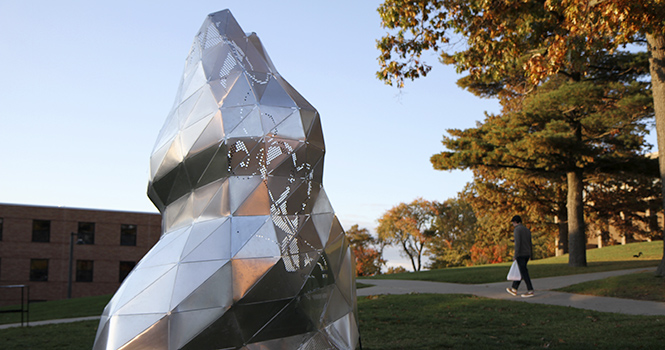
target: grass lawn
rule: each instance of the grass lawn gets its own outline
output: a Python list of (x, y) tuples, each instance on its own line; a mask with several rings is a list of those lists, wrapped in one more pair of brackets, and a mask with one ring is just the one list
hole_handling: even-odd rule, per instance
[[(358, 299), (359, 323), (364, 350), (421, 349), (496, 349), (500, 348), (533, 349), (549, 348), (564, 349), (661, 349), (665, 341), (665, 316), (636, 316), (597, 312), (564, 307), (488, 299), (465, 295), (440, 295), (414, 294), (364, 297)], [(534, 278), (644, 267), (657, 265), (662, 256), (662, 241), (601, 248), (587, 251), (588, 268), (572, 268), (567, 265), (567, 256), (532, 261), (528, 266)], [(72, 323), (0, 330), (0, 349), (90, 349), (93, 343), (98, 320)], [(620, 297), (665, 301), (665, 281), (650, 274), (632, 274), (568, 287), (562, 290), (575, 293), (596, 294)], [(504, 281), (509, 263), (500, 264), (380, 276), (378, 278), (427, 280), (460, 283), (484, 283)], [(100, 315), (111, 295), (30, 304), (30, 321)], [(0, 314), (0, 324), (20, 322), (20, 314)], [(641, 258), (632, 258), (641, 251)]]
[[(531, 304), (512, 301), (494, 300), (464, 295), (443, 295), (415, 294), (363, 297), (358, 299), (362, 343), (365, 350), (476, 349), (661, 349), (665, 341), (665, 316), (633, 316), (589, 311), (565, 307)], [(75, 323), (0, 330), (1, 349), (19, 349), (88, 350), (92, 347), (97, 325), (96, 320)]]
[(580, 294), (594, 295), (632, 299), (665, 302), (665, 279), (656, 277), (651, 273), (637, 273), (627, 275), (612, 277), (600, 280), (586, 282), (559, 289), (557, 291)]
[(464, 295), (393, 295), (363, 298), (359, 298), (359, 314), (363, 348), (367, 350), (428, 349), (538, 349), (546, 348), (559, 349), (662, 349), (665, 342), (665, 316), (634, 316), (597, 312), (557, 306), (540, 305), (508, 301), (494, 300)]
[(23, 327), (4, 329), (0, 330), (0, 347), (4, 350), (45, 349), (54, 350), (88, 350), (92, 349), (96, 332), (99, 321), (83, 321), (79, 322), (39, 326)]
[[(588, 267), (568, 267), (568, 255), (537, 260), (529, 261), (529, 271), (532, 278), (538, 278), (597, 272), (657, 266), (663, 255), (663, 241), (626, 244), (622, 246), (611, 246), (599, 249), (592, 249), (587, 251)], [(374, 276), (370, 278), (385, 279), (420, 280), (455, 283), (472, 284), (490, 283), (504, 281), (511, 262), (497, 264), (455, 268), (450, 268), (426, 271)], [(634, 258), (640, 251), (642, 256)]]
[[(111, 295), (77, 298), (45, 302), (31, 303), (29, 312), (30, 322), (35, 321), (55, 319), (94, 316), (101, 315), (104, 308), (111, 298)], [(20, 313), (0, 313), (0, 324), (16, 323), (20, 323)]]

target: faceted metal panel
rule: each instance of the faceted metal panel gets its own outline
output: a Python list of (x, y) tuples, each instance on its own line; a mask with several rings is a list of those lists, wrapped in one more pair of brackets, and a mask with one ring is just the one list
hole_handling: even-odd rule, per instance
[(93, 349), (249, 349), (355, 349), (359, 347), (355, 294), (354, 259), (343, 230), (322, 187), (323, 161), (325, 149), (319, 114), (276, 70), (256, 34), (245, 34), (229, 11), (225, 10), (208, 15), (197, 35), (187, 58), (175, 102), (157, 139), (150, 161), (149, 197), (162, 214), (162, 237), (128, 276), (104, 310)]

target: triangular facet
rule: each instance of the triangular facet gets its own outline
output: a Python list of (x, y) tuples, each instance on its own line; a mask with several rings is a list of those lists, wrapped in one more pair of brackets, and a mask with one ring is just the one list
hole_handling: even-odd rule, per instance
[(167, 152), (164, 155), (162, 162), (158, 167), (153, 178), (153, 180), (160, 178), (164, 176), (178, 166), (182, 161), (184, 157), (182, 150), (180, 138), (176, 137), (170, 145)]
[(192, 262), (218, 260), (225, 260), (231, 258), (231, 225), (230, 220), (226, 220), (202, 240), (199, 236), (205, 236), (204, 229), (213, 228), (209, 226), (203, 227), (199, 230), (199, 228), (194, 232), (196, 236), (192, 238), (192, 242), (186, 246), (187, 251), (183, 252), (182, 262)]
[(162, 313), (166, 315), (170, 310), (171, 293), (166, 291), (171, 291), (173, 288), (177, 270), (174, 265), (170, 270), (158, 278), (152, 283), (144, 289), (136, 294), (133, 298), (115, 312), (115, 315), (152, 314)]
[(232, 228), (232, 233), (231, 252), (233, 256), (244, 246), (246, 242), (252, 238), (267, 222), (271, 222), (269, 216), (235, 216), (231, 218)]
[(221, 115), (223, 122), (223, 129), (225, 134), (227, 135), (232, 132), (245, 117), (258, 107), (251, 106), (244, 106), (236, 107), (238, 106), (220, 108)]
[(173, 292), (170, 306), (170, 310), (176, 307), (205, 281), (207, 280), (223, 266), (229, 260), (215, 260), (213, 261), (206, 261), (190, 263), (183, 263), (178, 266), (177, 274), (173, 288)]
[[(323, 213), (321, 214), (312, 214), (312, 220), (315, 227), (316, 231), (319, 236), (319, 240), (324, 247), (327, 244), (330, 231), (334, 217), (334, 213)], [(320, 194), (324, 191), (321, 191), (319, 195), (319, 201), (321, 196)]]
[(295, 140), (305, 141), (305, 133), (303, 129), (301, 120), (299, 114), (295, 113), (290, 116), (274, 127), (269, 131), (273, 134), (278, 137)]
[(238, 210), (243, 204), (247, 199), (262, 182), (261, 178), (257, 176), (253, 176), (243, 177), (234, 176), (229, 179), (230, 181), (229, 189), (230, 191), (230, 199), (231, 211), (234, 212)]
[(187, 77), (185, 79), (182, 85), (182, 94), (181, 99), (184, 100), (189, 98), (197, 92), (204, 86), (206, 85), (207, 81), (203, 68), (200, 62), (195, 65), (196, 66), (195, 70)]
[(223, 141), (224, 137), (224, 131), (222, 125), (221, 111), (216, 111), (211, 118), (203, 131), (201, 131), (196, 140), (190, 148), (188, 156), (198, 153), (205, 149), (211, 148), (213, 145), (218, 144)]
[[(215, 152), (212, 158), (198, 181), (197, 186), (202, 186), (209, 183), (222, 179), (226, 178), (230, 174), (229, 170), (228, 155), (228, 149), (226, 143), (221, 143), (218, 148)], [(204, 158), (203, 154), (201, 157)]]
[(260, 101), (261, 105), (271, 106), (288, 107), (297, 107), (295, 103), (291, 97), (287, 93), (281, 85), (278, 79), (271, 79), (268, 84), (264, 93)]
[(261, 341), (311, 332), (316, 330), (314, 324), (300, 304), (300, 299), (294, 299), (285, 307), (258, 332), (250, 341), (253, 342)]
[(257, 104), (253, 90), (245, 75), (240, 75), (238, 78), (230, 88), (228, 93), (222, 102), (221, 107), (226, 108), (232, 107), (247, 106), (251, 106)]
[(180, 349), (195, 336), (214, 321), (222, 316), (228, 309), (228, 307), (218, 307), (182, 312), (176, 312), (171, 315), (169, 326), (169, 335), (171, 347), (173, 349)]
[(185, 159), (184, 164), (187, 171), (188, 181), (195, 187), (199, 187), (203, 185), (199, 183), (201, 178), (203, 174), (206, 169), (210, 164), (218, 150), (219, 146), (217, 145), (212, 145), (212, 146), (193, 155), (192, 155)]
[(144, 290), (155, 281), (172, 269), (176, 265), (163, 265), (144, 269), (135, 268), (127, 278), (126, 277), (121, 286), (116, 293), (109, 304), (111, 306), (108, 311), (109, 315), (114, 315), (117, 310), (125, 305), (140, 292)]
[(193, 109), (187, 116), (182, 128), (187, 128), (194, 124), (198, 122), (202, 119), (215, 113), (218, 109), (218, 105), (212, 93), (209, 88), (203, 88), (201, 92), (200, 96), (196, 102)]
[[(202, 132), (206, 127), (209, 123), (213, 115), (212, 113), (207, 116), (205, 116), (195, 123), (182, 129), (178, 137), (180, 138), (183, 155), (188, 155), (191, 153), (191, 149), (194, 144), (200, 137)], [(211, 145), (215, 144), (213, 142)]]
[(233, 296), (232, 267), (231, 262), (227, 262), (210, 277), (202, 283), (182, 301), (174, 308), (174, 312), (183, 312), (195, 310), (218, 308), (226, 309), (230, 308), (233, 302), (232, 298)]
[(222, 182), (222, 183), (219, 189), (214, 196), (210, 201), (208, 205), (204, 210), (200, 217), (201, 220), (218, 218), (228, 216), (230, 215), (229, 184), (229, 180), (227, 179)]
[[(187, 237), (187, 241), (181, 252), (181, 258), (185, 258), (197, 247), (205, 240), (215, 233), (225, 223), (230, 219), (226, 218), (217, 218), (219, 219), (198, 222), (192, 225), (190, 232)], [(230, 238), (230, 225), (228, 235)]]
[(260, 113), (258, 109), (253, 109), (229, 134), (228, 132), (228, 137), (238, 138), (253, 137), (260, 137), (264, 135), (263, 129), (261, 123), (261, 118)]
[(119, 349), (128, 342), (150, 328), (166, 315), (160, 313), (160, 314), (123, 315), (122, 316), (116, 315), (111, 317), (109, 321), (110, 327), (113, 331), (113, 335), (108, 342), (108, 349)]
[(325, 149), (325, 145), (321, 125), (320, 120), (321, 119), (317, 118), (313, 120), (312, 125), (308, 134), (307, 135), (307, 141), (308, 143), (317, 147), (321, 149)]
[(280, 247), (275, 234), (275, 230), (274, 226), (270, 220), (267, 220), (264, 224), (240, 249), (234, 256), (234, 259), (249, 259), (253, 258), (276, 257), (276, 258), (280, 257)]
[(233, 275), (233, 300), (236, 301), (242, 299), (249, 289), (256, 284), (259, 280), (280, 258), (262, 258), (258, 259), (232, 259)]
[(280, 107), (260, 105), (259, 109), (260, 107), (262, 125), (265, 132), (270, 133), (273, 137), (280, 129), (275, 129), (278, 125), (282, 123), (286, 118), (292, 115), (297, 115), (297, 110), (293, 108)]

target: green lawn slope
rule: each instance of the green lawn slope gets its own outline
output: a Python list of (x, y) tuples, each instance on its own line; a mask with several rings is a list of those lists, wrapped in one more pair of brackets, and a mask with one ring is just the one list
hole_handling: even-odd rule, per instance
[[(568, 267), (568, 255), (530, 261), (528, 266), (531, 278), (539, 278), (608, 271), (657, 266), (663, 255), (663, 241), (645, 242), (587, 250), (588, 267)], [(505, 281), (510, 262), (496, 264), (454, 268), (450, 268), (426, 271), (374, 276), (369, 278), (386, 279), (419, 280), (454, 283), (471, 284), (491, 283)], [(641, 256), (635, 259), (636, 254)]]

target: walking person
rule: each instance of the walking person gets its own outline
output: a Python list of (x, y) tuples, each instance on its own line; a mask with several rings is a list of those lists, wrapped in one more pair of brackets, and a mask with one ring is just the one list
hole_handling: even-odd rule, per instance
[[(522, 218), (518, 215), (516, 215), (511, 219), (511, 223), (514, 227), (514, 238), (515, 248), (514, 259), (517, 263), (522, 278), (525, 282), (527, 287), (527, 292), (521, 295), (521, 297), (533, 297), (534, 293), (527, 266), (527, 264), (532, 255), (532, 243), (530, 230), (522, 224)], [(517, 296), (517, 290), (519, 287), (521, 280), (513, 281), (512, 286), (505, 289), (506, 291), (513, 296)]]

